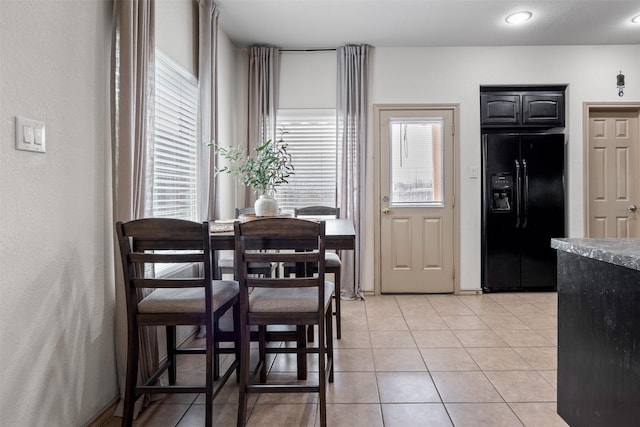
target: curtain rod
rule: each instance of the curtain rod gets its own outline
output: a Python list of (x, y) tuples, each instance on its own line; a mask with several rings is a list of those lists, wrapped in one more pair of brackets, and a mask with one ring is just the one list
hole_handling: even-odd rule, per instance
[(338, 49), (334, 48), (318, 48), (314, 49), (280, 49), (280, 52), (304, 52), (323, 51), (335, 51)]

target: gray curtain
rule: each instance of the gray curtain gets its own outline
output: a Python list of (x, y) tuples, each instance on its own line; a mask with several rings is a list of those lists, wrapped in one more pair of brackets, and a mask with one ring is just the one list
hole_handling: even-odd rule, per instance
[(349, 45), (341, 47), (337, 50), (338, 75), (337, 80), (337, 111), (338, 177), (338, 200), (342, 216), (352, 220), (356, 231), (356, 239), (353, 257), (343, 256), (341, 288), (340, 292), (343, 299), (362, 299), (360, 279), (360, 266), (362, 262), (362, 249), (365, 236), (363, 232), (365, 223), (364, 216), (365, 196), (367, 124), (368, 90), (368, 57), (369, 45)]
[(212, 0), (199, 0), (199, 67), (198, 76), (200, 96), (199, 104), (200, 116), (200, 147), (202, 151), (199, 180), (201, 184), (199, 197), (200, 203), (200, 220), (212, 220), (218, 217), (216, 198), (215, 171), (215, 159), (214, 150), (207, 145), (216, 140), (218, 136), (217, 119), (217, 39), (219, 10)]
[[(154, 71), (154, 0), (114, 1), (113, 15), (114, 29), (112, 52), (112, 63), (110, 101), (111, 127), (111, 175), (113, 216), (112, 221), (127, 221), (147, 216), (151, 210), (152, 190), (151, 164), (153, 157), (153, 145)], [(112, 229), (114, 238), (114, 260), (116, 295), (116, 345), (118, 374), (121, 396), (124, 397), (127, 345), (127, 329), (125, 289), (115, 229)], [(140, 335), (140, 351), (139, 380), (146, 380), (158, 367), (158, 353), (156, 328), (145, 328)], [(115, 414), (122, 415), (122, 398)]]
[[(249, 48), (248, 87), (248, 130), (247, 149), (249, 154), (253, 155), (255, 148), (270, 139), (274, 139), (278, 98), (280, 63), (280, 49), (273, 47), (254, 46)], [(245, 206), (252, 206), (256, 196), (248, 190), (245, 194)]]

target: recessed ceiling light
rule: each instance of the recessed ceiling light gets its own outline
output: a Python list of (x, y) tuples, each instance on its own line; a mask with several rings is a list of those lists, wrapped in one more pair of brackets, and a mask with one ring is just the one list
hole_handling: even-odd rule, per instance
[(523, 23), (527, 21), (532, 17), (532, 13), (528, 11), (519, 11), (513, 13), (509, 15), (505, 18), (505, 21), (510, 24), (519, 24)]
[(631, 19), (632, 22), (638, 24), (640, 24), (640, 14), (636, 16)]

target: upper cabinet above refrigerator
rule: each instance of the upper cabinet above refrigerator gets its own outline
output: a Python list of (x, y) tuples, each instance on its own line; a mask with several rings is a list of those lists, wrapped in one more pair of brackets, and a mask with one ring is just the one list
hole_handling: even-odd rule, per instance
[(508, 128), (513, 129), (524, 128), (528, 129), (539, 128), (547, 129), (557, 127), (564, 127), (564, 98), (565, 86), (537, 87), (504, 87), (482, 86), (480, 95), (481, 109), (481, 127), (486, 128), (495, 128), (499, 129)]

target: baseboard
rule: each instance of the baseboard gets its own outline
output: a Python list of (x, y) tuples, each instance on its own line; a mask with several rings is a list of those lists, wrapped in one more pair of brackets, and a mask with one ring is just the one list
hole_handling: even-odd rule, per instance
[[(454, 294), (457, 295), (479, 295), (483, 293), (482, 289), (478, 289), (476, 290), (459, 290)], [(362, 291), (362, 293), (365, 297), (369, 296), (374, 297), (372, 296), (376, 296), (375, 291), (370, 290), (372, 291)], [(436, 294), (431, 294), (426, 293), (422, 294), (414, 294), (417, 295), (438, 295)], [(395, 294), (398, 295), (403, 295), (401, 294)], [(410, 294), (404, 294), (407, 295), (412, 295)]]
[(108, 404), (109, 405), (105, 408), (89, 422), (84, 427), (100, 427), (104, 425), (111, 420), (111, 419), (121, 397), (117, 396)]
[[(120, 400), (120, 396), (116, 396), (105, 408), (86, 424), (85, 423), (84, 427), (100, 427), (110, 421)], [(197, 338), (196, 334), (200, 328), (195, 327), (178, 345), (179, 346), (184, 345), (191, 341), (195, 338)], [(166, 360), (166, 354), (160, 358), (159, 363), (161, 366)]]
[(456, 293), (456, 295), (479, 295), (483, 293), (482, 289), (477, 289), (475, 290), (458, 290)]

